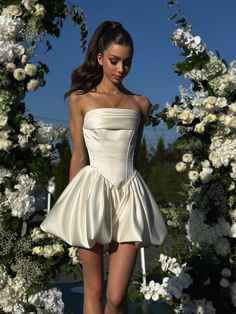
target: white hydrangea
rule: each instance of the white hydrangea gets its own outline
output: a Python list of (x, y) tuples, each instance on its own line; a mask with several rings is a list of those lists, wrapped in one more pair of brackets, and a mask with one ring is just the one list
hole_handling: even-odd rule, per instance
[(21, 148), (24, 148), (28, 146), (29, 140), (29, 135), (24, 135), (20, 134), (16, 137), (18, 138), (18, 142)]
[(209, 155), (209, 159), (212, 163), (214, 167), (218, 168), (222, 166), (228, 166), (231, 161), (236, 160), (236, 134), (231, 134), (230, 136), (226, 137), (222, 135), (215, 134), (212, 138), (211, 140), (211, 144), (209, 148), (210, 152)]
[(0, 150), (6, 151), (9, 152), (13, 147), (13, 142), (11, 140), (1, 139), (0, 140)]
[(4, 42), (3, 43), (14, 41), (22, 34), (24, 25), (21, 19), (19, 18), (12, 18), (8, 16), (0, 15), (0, 42)]
[(196, 300), (191, 300), (191, 301), (184, 304), (181, 304), (177, 310), (176, 309), (176, 313), (180, 314), (214, 314), (216, 313), (216, 309), (213, 306), (212, 302), (207, 300), (208, 299), (202, 298), (204, 299)]
[(25, 52), (25, 47), (12, 41), (4, 42), (5, 41), (0, 41), (0, 63), (6, 64), (6, 63), (14, 61), (17, 58), (21, 57)]
[(64, 136), (66, 132), (66, 128), (61, 127), (53, 125), (54, 124), (47, 124), (42, 121), (38, 121), (35, 125), (39, 128), (37, 128), (36, 138), (39, 144), (46, 144), (50, 142), (52, 142)]
[(195, 244), (199, 243), (206, 247), (206, 245), (214, 245), (218, 253), (221, 248), (225, 243), (226, 247), (222, 249), (222, 253), (227, 253), (229, 248), (227, 240), (221, 237), (230, 236), (230, 224), (222, 217), (218, 217), (218, 222), (210, 225), (206, 223), (206, 216), (204, 212), (195, 209), (190, 211), (190, 214), (188, 222), (186, 225), (187, 235), (188, 240)]
[(12, 174), (10, 170), (0, 165), (0, 185), (3, 181), (4, 177), (11, 177)]
[(17, 190), (15, 191), (11, 191), (10, 189), (6, 188), (4, 192), (6, 197), (5, 205), (7, 205), (10, 209), (11, 207), (11, 212), (12, 216), (27, 219), (30, 215), (36, 211), (35, 204), (35, 198), (33, 194), (36, 181), (27, 174), (20, 174), (16, 177), (18, 182), (13, 187)]
[(51, 288), (51, 289), (43, 291), (41, 291), (38, 293), (30, 296), (29, 299), (29, 303), (33, 304), (36, 308), (39, 308), (43, 310), (43, 313), (58, 314), (63, 314), (64, 312), (64, 304), (62, 298), (62, 292), (60, 291), (56, 288)]
[(7, 282), (3, 289), (0, 290), (0, 309), (1, 309), (6, 313), (15, 313), (16, 309), (20, 307), (19, 303), (20, 303), (25, 296), (25, 293), (27, 288), (27, 284), (24, 278), (17, 276), (15, 278), (11, 278), (9, 277)]

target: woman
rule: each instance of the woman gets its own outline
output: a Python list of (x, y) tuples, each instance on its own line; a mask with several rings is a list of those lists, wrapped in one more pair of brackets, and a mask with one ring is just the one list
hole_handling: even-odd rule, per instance
[[(133, 43), (129, 33), (118, 22), (104, 21), (95, 31), (90, 41), (84, 63), (72, 73), (72, 88), (65, 96), (69, 96), (70, 130), (73, 142), (73, 148), (70, 169), (70, 182), (59, 198), (49, 214), (41, 225), (42, 229), (59, 237), (71, 245), (78, 246), (80, 258), (82, 264), (84, 285), (84, 314), (120, 314), (127, 313), (127, 300), (126, 296), (129, 281), (135, 265), (138, 248), (153, 245), (160, 245), (164, 240), (167, 234), (166, 226), (158, 208), (150, 191), (137, 169), (138, 151), (143, 131), (144, 121), (149, 112), (151, 104), (147, 98), (133, 93), (126, 89), (122, 83), (123, 79), (130, 71), (133, 53)], [(103, 276), (103, 247), (104, 243), (109, 243), (109, 266), (105, 310), (102, 304)]]

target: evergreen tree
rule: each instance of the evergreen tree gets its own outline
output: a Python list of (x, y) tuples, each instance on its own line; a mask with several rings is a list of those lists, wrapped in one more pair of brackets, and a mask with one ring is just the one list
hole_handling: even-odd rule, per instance
[(56, 201), (57, 199), (68, 184), (69, 182), (69, 170), (70, 166), (71, 154), (70, 144), (68, 139), (69, 138), (65, 136), (62, 142), (57, 144), (58, 152), (59, 150), (59, 161), (54, 165), (53, 170), (53, 174), (55, 177), (55, 183), (56, 187), (55, 192), (53, 195), (53, 201)]
[(144, 180), (147, 180), (149, 172), (150, 165), (149, 164), (148, 155), (148, 151), (145, 137), (143, 137), (142, 144), (141, 142), (139, 153), (139, 162), (138, 160), (139, 166), (139, 171), (142, 176), (143, 176)]

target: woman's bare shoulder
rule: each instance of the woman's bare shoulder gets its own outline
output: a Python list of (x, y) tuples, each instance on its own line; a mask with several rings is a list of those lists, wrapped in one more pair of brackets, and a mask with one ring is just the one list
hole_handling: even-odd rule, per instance
[(151, 102), (148, 97), (143, 95), (135, 94), (134, 96), (135, 100), (139, 106), (145, 117), (147, 116), (152, 106)]
[(83, 93), (79, 91), (75, 91), (70, 94), (68, 98), (69, 98), (69, 106), (71, 107), (75, 107), (76, 110), (81, 112), (82, 114), (85, 110), (86, 112), (86, 105), (91, 99), (91, 93)]

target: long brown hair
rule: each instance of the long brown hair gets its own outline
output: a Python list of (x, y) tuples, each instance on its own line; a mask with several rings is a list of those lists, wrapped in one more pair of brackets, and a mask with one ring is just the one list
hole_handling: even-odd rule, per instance
[(100, 52), (102, 55), (104, 51), (111, 43), (113, 43), (132, 47), (132, 54), (133, 52), (133, 43), (132, 39), (130, 35), (123, 27), (121, 23), (113, 21), (103, 21), (97, 28), (92, 36), (88, 46), (86, 54), (84, 63), (77, 68), (72, 72), (71, 81), (71, 89), (65, 93), (65, 97), (69, 96), (69, 95), (75, 91), (79, 91), (82, 95), (83, 94), (90, 91), (98, 85), (102, 79), (103, 73), (102, 66), (98, 64), (97, 58), (97, 54)]

